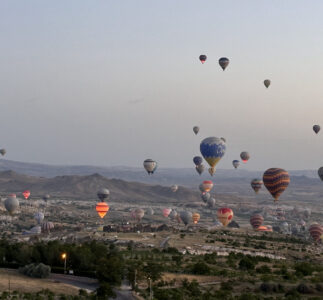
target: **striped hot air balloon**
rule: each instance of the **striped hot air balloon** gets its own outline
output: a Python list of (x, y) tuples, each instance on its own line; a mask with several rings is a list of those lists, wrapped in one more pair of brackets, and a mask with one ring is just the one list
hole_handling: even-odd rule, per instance
[(108, 211), (109, 211), (109, 207), (107, 203), (103, 202), (98, 202), (96, 205), (96, 210), (98, 214), (101, 217), (99, 218), (104, 218)]
[(313, 223), (309, 228), (309, 232), (314, 241), (318, 242), (320, 240), (321, 236), (323, 233), (323, 229), (322, 225), (321, 225), (317, 223)]
[(227, 226), (232, 220), (234, 215), (232, 209), (228, 208), (219, 208), (217, 212), (217, 217), (222, 224), (223, 226)]
[(209, 180), (204, 180), (206, 181), (203, 181), (202, 185), (204, 192), (210, 192), (213, 187), (213, 182)]
[(263, 216), (259, 214), (256, 214), (250, 217), (250, 223), (254, 229), (256, 229), (261, 226), (264, 220)]
[(261, 188), (263, 183), (263, 181), (259, 179), (253, 179), (251, 182), (251, 186), (255, 192), (257, 194)]
[(267, 170), (266, 170), (264, 174), (263, 175), (263, 181), (265, 186), (270, 193), (273, 197), (275, 201), (279, 201), (278, 200), (280, 196), (285, 190), (288, 186), (290, 182), (290, 178), (288, 172), (283, 169), (279, 168), (271, 168)]
[(193, 213), (192, 218), (193, 223), (196, 224), (197, 224), (200, 219), (200, 214), (196, 213)]

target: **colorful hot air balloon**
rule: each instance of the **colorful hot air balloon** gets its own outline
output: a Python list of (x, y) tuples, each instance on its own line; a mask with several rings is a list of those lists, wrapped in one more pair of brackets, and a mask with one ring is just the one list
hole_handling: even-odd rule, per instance
[(110, 195), (110, 191), (109, 190), (105, 188), (101, 188), (97, 193), (97, 196), (101, 202), (103, 202), (108, 199)]
[(192, 218), (192, 213), (188, 211), (183, 211), (181, 212), (180, 213), (180, 218), (185, 225), (188, 225), (190, 221)]
[(197, 166), (201, 165), (203, 161), (202, 157), (198, 156), (195, 156), (193, 159), (194, 164)]
[(240, 156), (244, 164), (245, 163), (250, 159), (250, 156), (248, 152), (244, 151), (242, 152), (241, 152)]
[(203, 65), (206, 60), (207, 60), (207, 56), (203, 54), (199, 56), (199, 60), (200, 60)]
[(26, 200), (30, 197), (30, 193), (31, 194), (29, 190), (26, 190), (22, 193), (24, 197)]
[(54, 223), (52, 222), (44, 222), (43, 224), (42, 222), (41, 228), (43, 232), (47, 232), (49, 235), (50, 231), (50, 230), (54, 229)]
[(205, 202), (206, 203), (211, 197), (210, 193), (206, 192), (203, 192), (201, 195), (201, 197), (204, 203)]
[(171, 187), (171, 191), (175, 193), (178, 189), (178, 186), (176, 185), (172, 185)]
[(278, 200), (280, 196), (285, 190), (288, 186), (290, 182), (290, 178), (288, 172), (283, 169), (277, 168), (271, 168), (267, 170), (266, 170), (263, 176), (263, 182), (268, 191), (270, 192), (276, 202)]
[(219, 208), (217, 212), (217, 217), (224, 227), (225, 226), (226, 226), (232, 221), (233, 217), (233, 213), (232, 209), (228, 208)]
[(6, 153), (6, 150), (4, 149), (0, 149), (0, 153), (3, 157)]
[(154, 173), (154, 172), (157, 168), (157, 162), (151, 159), (146, 159), (143, 164), (145, 169), (149, 175)]
[(239, 166), (240, 165), (240, 161), (238, 160), (233, 160), (232, 163), (235, 169), (237, 169)]
[(202, 184), (204, 192), (210, 192), (213, 187), (214, 186), (212, 181), (208, 180), (205, 181), (204, 180)]
[(314, 125), (313, 127), (313, 131), (317, 134), (320, 130), (320, 126), (318, 125)]
[(223, 70), (224, 71), (227, 67), (229, 64), (229, 59), (225, 57), (223, 57), (219, 59), (219, 64)]
[(200, 143), (200, 150), (202, 155), (206, 161), (207, 161), (211, 168), (210, 167), (209, 171), (212, 176), (215, 172), (215, 167), (216, 165), (224, 155), (226, 150), (226, 146), (225, 142), (221, 139), (216, 137), (209, 137), (205, 139)]
[(109, 211), (109, 207), (107, 203), (103, 202), (98, 202), (96, 205), (96, 210), (98, 214), (101, 217), (99, 218), (104, 218), (108, 211)]
[(321, 225), (317, 223), (313, 223), (309, 228), (309, 232), (314, 241), (318, 242), (320, 240), (321, 236), (323, 233), (323, 229), (322, 225)]
[(258, 193), (262, 186), (263, 182), (262, 180), (258, 179), (253, 179), (251, 182), (251, 186), (256, 193)]
[(196, 224), (197, 224), (200, 219), (200, 214), (196, 213), (193, 213), (192, 218), (193, 223)]
[(199, 174), (200, 176), (202, 174), (205, 169), (205, 166), (203, 164), (199, 164), (201, 165), (196, 166), (196, 170)]
[(167, 218), (171, 212), (173, 210), (170, 208), (164, 208), (162, 212), (164, 217)]
[(18, 199), (17, 199), (15, 194), (11, 194), (4, 202), (5, 207), (7, 211), (8, 211), (10, 215), (13, 215), (15, 212), (19, 207), (19, 203)]
[(263, 216), (259, 214), (254, 214), (254, 215), (250, 217), (250, 223), (254, 229), (255, 229), (262, 225), (262, 224), (264, 220)]
[(270, 85), (271, 83), (271, 81), (269, 79), (265, 79), (267, 80), (264, 80), (264, 84), (267, 89)]
[(193, 132), (197, 135), (200, 129), (198, 126), (194, 126), (193, 128)]

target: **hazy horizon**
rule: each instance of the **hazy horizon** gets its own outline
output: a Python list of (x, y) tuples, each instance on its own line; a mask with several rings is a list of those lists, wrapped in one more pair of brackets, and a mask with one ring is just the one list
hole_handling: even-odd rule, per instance
[[(226, 137), (228, 150), (218, 165), (217, 169), (232, 169), (232, 160), (239, 159), (240, 151), (248, 151), (252, 159), (241, 169), (264, 170), (270, 167), (279, 167), (289, 170), (317, 170), (323, 163), (320, 151), (323, 147), (323, 131), (316, 136), (311, 128), (315, 123), (323, 126), (322, 75), (323, 63), (321, 52), (323, 45), (323, 2), (287, 1), (204, 1), (121, 1), (90, 2), (81, 0), (46, 2), (39, 0), (22, 1), (6, 0), (0, 2), (1, 66), (0, 78), (2, 85), (0, 92), (2, 107), (0, 114), (0, 146), (7, 149), (6, 159), (18, 161), (60, 165), (120, 166), (141, 167), (145, 158), (155, 159), (161, 168), (193, 168), (192, 156), (199, 155), (199, 142), (207, 136)], [(230, 58), (230, 64), (224, 73), (218, 65), (218, 59), (224, 56)], [(209, 57), (204, 65), (198, 61), (199, 54), (205, 54)], [(263, 80), (268, 78), (273, 82), (267, 90), (264, 86)], [(191, 128), (196, 125), (200, 126), (200, 132), (196, 137)]]

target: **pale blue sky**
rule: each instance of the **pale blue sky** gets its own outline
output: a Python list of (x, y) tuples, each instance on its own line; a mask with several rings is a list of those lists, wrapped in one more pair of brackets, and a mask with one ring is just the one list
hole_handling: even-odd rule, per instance
[[(311, 1), (250, 1), (193, 1), (183, 0), (143, 1), (27, 0), (1, 0), (0, 5), (0, 100), (0, 147), (6, 147), (8, 159), (44, 163), (142, 166), (144, 158), (155, 158), (161, 167), (192, 167), (192, 156), (199, 154), (199, 141), (208, 135), (227, 138), (227, 152), (217, 168), (231, 168), (232, 160), (238, 158), (241, 151), (248, 150), (252, 158), (244, 168), (261, 170), (270, 167), (282, 167), (288, 169), (315, 169), (323, 164), (323, 131), (316, 137), (312, 130), (312, 124), (323, 124), (323, 1)], [(229, 57), (231, 63), (224, 73), (216, 61), (223, 56)], [(209, 58), (203, 66), (198, 59), (199, 54), (206, 54)], [(201, 127), (200, 135), (195, 136), (191, 130), (195, 124)], [(267, 77), (273, 81), (268, 91), (262, 83)]]

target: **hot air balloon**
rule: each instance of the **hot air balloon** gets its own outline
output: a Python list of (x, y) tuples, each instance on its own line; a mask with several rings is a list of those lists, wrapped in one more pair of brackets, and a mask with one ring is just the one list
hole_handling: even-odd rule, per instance
[(227, 67), (229, 64), (229, 59), (225, 57), (223, 57), (219, 59), (219, 64), (223, 70), (224, 71)]
[(258, 226), (260, 227), (256, 228), (256, 231), (271, 232), (273, 231), (271, 227), (269, 225), (267, 226), (261, 225), (263, 226)]
[(254, 214), (254, 215), (250, 217), (250, 223), (254, 229), (255, 229), (262, 225), (262, 224), (264, 220), (263, 216), (259, 214)]
[(104, 218), (108, 211), (109, 211), (109, 207), (107, 203), (103, 202), (98, 202), (96, 205), (96, 210), (101, 219)]
[(175, 193), (178, 189), (178, 186), (176, 185), (172, 185), (171, 187), (171, 191)]
[(238, 160), (233, 160), (232, 163), (235, 169), (237, 169), (239, 166), (240, 165), (240, 161)]
[(215, 208), (216, 204), (216, 202), (214, 198), (211, 198), (207, 200), (207, 204), (209, 208)]
[(22, 193), (24, 197), (26, 200), (30, 197), (30, 193), (31, 194), (29, 190), (26, 190)]
[(248, 152), (244, 151), (242, 152), (241, 152), (240, 156), (243, 162), (245, 163), (249, 160), (250, 156)]
[(320, 167), (318, 170), (318, 174), (321, 180), (323, 181), (323, 167)]
[(38, 224), (41, 224), (44, 219), (44, 213), (40, 212), (36, 212), (38, 213), (35, 213), (34, 217)]
[(196, 224), (197, 224), (200, 219), (200, 214), (196, 213), (193, 213), (192, 218), (193, 223)]
[(200, 60), (203, 65), (206, 60), (207, 60), (207, 56), (203, 54), (199, 56), (199, 60)]
[(190, 221), (192, 218), (192, 213), (188, 211), (181, 211), (180, 214), (180, 218), (185, 225), (188, 225)]
[(211, 197), (210, 193), (206, 192), (203, 192), (201, 195), (201, 197), (204, 203), (205, 202), (206, 203)]
[(271, 81), (269, 79), (265, 79), (267, 80), (264, 80), (264, 84), (267, 89), (270, 85), (271, 83)]
[(0, 149), (0, 153), (3, 157), (6, 153), (6, 150), (4, 149)]
[(206, 161), (207, 161), (211, 168), (210, 167), (209, 171), (212, 176), (215, 172), (215, 166), (224, 155), (226, 150), (226, 146), (225, 142), (221, 139), (216, 137), (209, 137), (205, 139), (200, 143), (200, 150), (202, 155)]
[(202, 184), (204, 192), (210, 192), (213, 187), (213, 182), (209, 180), (204, 180)]
[(197, 135), (200, 129), (198, 126), (194, 126), (193, 128), (193, 132)]
[(146, 159), (143, 164), (145, 169), (149, 175), (154, 173), (154, 172), (157, 168), (157, 162), (151, 159)]
[(50, 222), (46, 222), (42, 223), (41, 227), (43, 232), (51, 233), (50, 232), (53, 228), (54, 230), (54, 223)]
[(145, 213), (143, 209), (139, 208), (137, 208), (133, 210), (131, 214), (134, 219), (138, 222), (140, 222), (142, 218), (143, 218)]
[(318, 125), (314, 125), (313, 127), (313, 131), (317, 134), (320, 130), (320, 126)]
[(109, 190), (105, 188), (101, 188), (97, 193), (97, 196), (101, 202), (103, 202), (108, 199), (110, 195), (110, 191)]
[(232, 209), (228, 208), (219, 208), (217, 212), (217, 217), (224, 227), (225, 226), (226, 226), (232, 221), (233, 217), (233, 213)]
[(15, 212), (19, 207), (19, 203), (18, 199), (17, 199), (15, 194), (11, 194), (5, 201), (4, 203), (6, 210), (10, 213), (8, 214), (13, 215)]
[(323, 233), (323, 228), (320, 224), (316, 223), (313, 223), (309, 228), (309, 232), (314, 241), (318, 242), (319, 241), (321, 236)]
[(174, 221), (178, 216), (178, 214), (176, 210), (172, 209), (169, 215), (169, 218)]
[(146, 214), (151, 216), (154, 215), (154, 211), (151, 207), (147, 208), (146, 213)]
[(258, 179), (253, 179), (251, 182), (251, 186), (256, 193), (258, 193), (262, 186), (263, 182), (262, 180)]
[(196, 170), (199, 174), (200, 176), (202, 174), (205, 169), (204, 165), (203, 164), (199, 164), (201, 165), (196, 166)]
[(45, 195), (41, 198), (46, 202), (50, 199), (50, 195), (48, 194)]
[(267, 189), (271, 194), (276, 202), (278, 200), (280, 196), (285, 190), (288, 186), (289, 185), (290, 179), (288, 172), (283, 169), (277, 168), (271, 168), (267, 170), (266, 170), (263, 176), (263, 180), (264, 184)]
[(202, 157), (198, 156), (195, 156), (193, 159), (194, 164), (197, 166), (201, 165), (203, 161)]
[(167, 218), (171, 212), (171, 209), (169, 208), (164, 208), (162, 212), (164, 217), (166, 217)]

